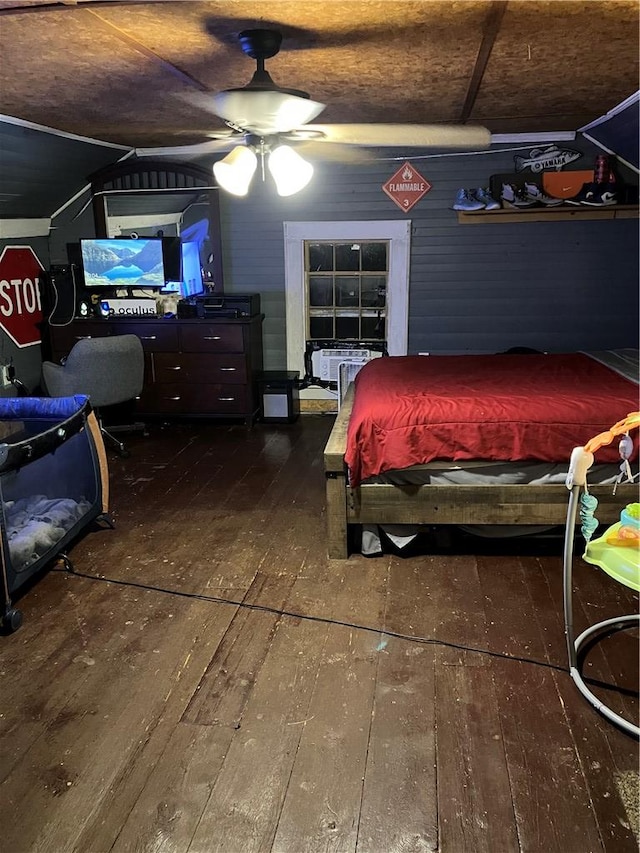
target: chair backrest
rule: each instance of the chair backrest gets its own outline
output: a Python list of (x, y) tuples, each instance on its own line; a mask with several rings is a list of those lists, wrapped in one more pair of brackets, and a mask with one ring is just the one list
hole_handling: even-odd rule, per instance
[(43, 366), (43, 376), (50, 396), (65, 396), (75, 394), (87, 394), (93, 407), (97, 408), (128, 401), (139, 395), (143, 388), (144, 356), (141, 341), (135, 334), (81, 339), (75, 344), (62, 368), (45, 362)]

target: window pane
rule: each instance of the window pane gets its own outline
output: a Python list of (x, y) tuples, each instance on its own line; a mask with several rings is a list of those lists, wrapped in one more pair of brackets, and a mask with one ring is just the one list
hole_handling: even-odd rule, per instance
[(359, 277), (346, 277), (336, 276), (336, 306), (359, 306)]
[(333, 282), (332, 277), (328, 276), (321, 277), (319, 276), (309, 276), (309, 304), (312, 306), (329, 306), (333, 305)]
[(373, 271), (387, 271), (387, 243), (364, 243), (362, 246), (362, 270)]
[(309, 272), (333, 271), (333, 249), (331, 244), (323, 243), (309, 243)]
[(336, 319), (336, 338), (341, 339), (359, 339), (360, 335), (359, 322), (359, 317), (350, 316), (346, 317), (342, 316), (338, 316)]
[(361, 282), (361, 304), (365, 307), (385, 307), (386, 301), (386, 276), (363, 276)]
[(333, 319), (332, 317), (310, 317), (310, 339), (334, 339)]
[(360, 267), (360, 244), (353, 243), (347, 244), (336, 244), (335, 248), (336, 264), (336, 270), (345, 272), (350, 271), (358, 271)]
[(385, 319), (383, 315), (379, 317), (362, 317), (362, 338), (369, 340), (383, 340), (385, 337)]

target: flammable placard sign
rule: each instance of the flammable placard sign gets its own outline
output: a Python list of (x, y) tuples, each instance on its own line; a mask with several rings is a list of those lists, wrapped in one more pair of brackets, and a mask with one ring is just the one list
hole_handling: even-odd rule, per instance
[(431, 189), (431, 185), (409, 162), (405, 162), (403, 166), (382, 186), (383, 191), (404, 211), (408, 211)]

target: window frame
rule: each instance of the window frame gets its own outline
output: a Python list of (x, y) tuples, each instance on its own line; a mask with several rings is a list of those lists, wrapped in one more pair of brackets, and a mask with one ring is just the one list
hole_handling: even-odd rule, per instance
[(305, 278), (305, 241), (389, 241), (388, 263), (387, 312), (387, 349), (390, 355), (406, 355), (408, 344), (408, 308), (411, 220), (376, 220), (368, 221), (284, 222), (286, 320), (287, 370), (300, 370), (300, 376), (304, 376), (304, 353), (306, 345), (306, 322), (307, 312)]

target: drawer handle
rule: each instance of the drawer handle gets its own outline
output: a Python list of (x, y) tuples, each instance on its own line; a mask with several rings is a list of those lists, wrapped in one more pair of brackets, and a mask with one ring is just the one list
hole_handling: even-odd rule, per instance
[(180, 395), (175, 396), (165, 397), (164, 399), (172, 401), (178, 401), (181, 399)]
[(234, 367), (221, 367), (220, 370), (226, 372), (235, 371), (238, 369)]
[(177, 371), (181, 370), (181, 366), (169, 366), (165, 369), (170, 370)]
[(212, 340), (210, 341), (220, 340), (221, 338), (221, 336), (203, 336), (203, 339), (206, 340)]
[(90, 335), (76, 335), (75, 338), (77, 340), (83, 340), (90, 339), (93, 337)]
[(141, 338), (141, 340), (147, 340), (152, 341), (157, 339), (157, 336), (153, 335), (149, 336), (140, 336)]
[(226, 401), (230, 402), (235, 400), (235, 397), (218, 397), (218, 400), (222, 402), (226, 402)]

